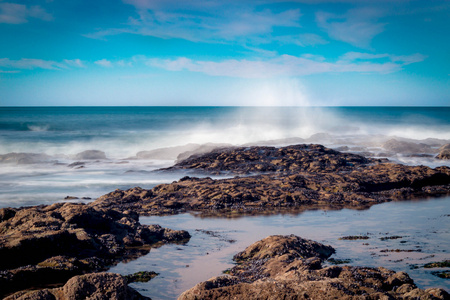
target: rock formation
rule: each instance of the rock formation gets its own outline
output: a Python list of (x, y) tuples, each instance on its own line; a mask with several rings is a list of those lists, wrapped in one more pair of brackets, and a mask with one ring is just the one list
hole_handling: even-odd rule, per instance
[(148, 253), (151, 246), (166, 242), (180, 242), (185, 241), (191, 237), (186, 231), (177, 231), (154, 225), (140, 225), (137, 213), (127, 211), (121, 212), (105, 209), (95, 209), (83, 204), (57, 203), (49, 206), (40, 206), (18, 209), (6, 208), (0, 209), (0, 297), (8, 293), (29, 287), (56, 283), (60, 284), (75, 275), (96, 271), (101, 271), (120, 261), (140, 256)]
[(160, 185), (150, 190), (134, 188), (125, 191), (117, 190), (101, 197), (89, 205), (96, 208), (113, 208), (121, 211), (131, 210), (143, 215), (171, 214), (188, 211), (200, 211), (205, 214), (246, 213), (275, 213), (281, 209), (302, 210), (318, 206), (336, 209), (345, 207), (354, 208), (363, 208), (374, 204), (389, 201), (450, 194), (450, 167), (431, 168), (423, 166), (407, 166), (387, 162), (383, 160), (366, 158), (357, 154), (343, 153), (317, 145), (298, 145), (279, 148), (271, 147), (254, 147), (217, 150), (207, 154), (193, 156), (162, 172), (171, 172), (182, 169), (202, 174), (229, 175), (241, 175), (242, 177), (220, 179), (185, 177), (176, 182)]

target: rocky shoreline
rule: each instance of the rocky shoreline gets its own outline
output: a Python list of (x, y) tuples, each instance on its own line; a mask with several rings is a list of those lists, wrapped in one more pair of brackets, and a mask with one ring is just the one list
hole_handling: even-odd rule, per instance
[(152, 247), (158, 247), (165, 243), (186, 243), (190, 237), (189, 232), (173, 230), (156, 225), (141, 225), (135, 212), (126, 211), (122, 212), (104, 209), (95, 209), (84, 204), (57, 203), (49, 206), (40, 206), (18, 209), (5, 208), (0, 210), (0, 297), (19, 290), (54, 284), (62, 284), (75, 275), (102, 271), (119, 262), (137, 258), (148, 253)]
[[(155, 225), (143, 225), (139, 223), (139, 215), (164, 215), (188, 212), (219, 216), (238, 216), (244, 214), (261, 214), (300, 211), (319, 207), (328, 209), (355, 208), (359, 209), (387, 201), (450, 195), (450, 167), (431, 168), (423, 166), (408, 166), (392, 163), (384, 159), (366, 158), (357, 154), (343, 153), (318, 145), (294, 145), (285, 147), (231, 147), (216, 149), (211, 152), (193, 155), (171, 167), (157, 172), (176, 172), (182, 170), (193, 176), (226, 176), (221, 179), (190, 177), (186, 176), (172, 183), (159, 185), (149, 190), (136, 187), (125, 191), (117, 190), (101, 197), (89, 204), (58, 203), (47, 206), (0, 209), (0, 298), (12, 294), (8, 299), (82, 299), (87, 288), (98, 299), (146, 299), (127, 286), (127, 278), (102, 272), (118, 262), (134, 259), (165, 243), (186, 243), (190, 237), (189, 232), (172, 230)], [(269, 299), (273, 290), (289, 298), (308, 295), (313, 298), (327, 297), (350, 298), (367, 294), (369, 299), (385, 296), (397, 299), (425, 296), (431, 299), (447, 299), (447, 292), (435, 289), (428, 291), (418, 290), (406, 274), (396, 274), (390, 270), (347, 267), (321, 268), (321, 262), (333, 253), (333, 248), (295, 237), (270, 237), (270, 244), (252, 245), (249, 255), (240, 254), (235, 258), (240, 263), (228, 273), (232, 276), (222, 277), (200, 284), (183, 294), (181, 299), (224, 298), (243, 293), (250, 298), (255, 298), (259, 291)], [(262, 258), (257, 255), (263, 247), (277, 249)], [(36, 288), (47, 289), (29, 293), (19, 291)], [(360, 286), (351, 285), (356, 277)], [(97, 282), (115, 282), (112, 286)], [(319, 294), (325, 288), (330, 294)], [(89, 287), (78, 290), (75, 285)], [(109, 293), (101, 291), (107, 286)], [(49, 285), (62, 286), (50, 289)], [(393, 280), (401, 280), (393, 286)], [(121, 290), (116, 295), (112, 290)]]
[(206, 154), (192, 156), (170, 168), (164, 169), (158, 172), (175, 172), (179, 170), (185, 170), (195, 175), (201, 174), (205, 176), (220, 175), (233, 178), (215, 179), (207, 177), (198, 178), (186, 176), (173, 183), (159, 185), (152, 189), (148, 190), (137, 187), (125, 191), (117, 190), (99, 198), (89, 205), (96, 208), (109, 208), (121, 211), (131, 210), (143, 215), (159, 215), (195, 211), (205, 215), (237, 215), (245, 213), (277, 213), (283, 209), (296, 210), (303, 210), (320, 207), (329, 209), (352, 208), (367, 208), (374, 204), (390, 201), (441, 196), (450, 194), (450, 168), (446, 167), (431, 168), (424, 166), (409, 166), (397, 164), (381, 159), (366, 158), (359, 155), (339, 152), (320, 145), (295, 145), (281, 148), (269, 147), (247, 147), (218, 149)]

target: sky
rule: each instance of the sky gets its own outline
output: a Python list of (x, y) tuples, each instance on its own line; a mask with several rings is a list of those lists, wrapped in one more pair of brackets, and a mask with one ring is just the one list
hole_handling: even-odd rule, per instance
[(293, 0), (289, 1), (187, 0), (182, 1), (166, 0), (0, 0), (0, 106), (78, 106), (128, 105), (289, 106), (450, 106), (450, 1), (365, 0)]

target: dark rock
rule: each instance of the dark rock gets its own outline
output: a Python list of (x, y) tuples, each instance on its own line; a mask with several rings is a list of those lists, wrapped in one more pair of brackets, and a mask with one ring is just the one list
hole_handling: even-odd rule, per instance
[(132, 259), (148, 253), (152, 245), (170, 242), (182, 242), (191, 237), (186, 231), (177, 231), (164, 228), (158, 225), (141, 225), (138, 221), (137, 213), (127, 211), (121, 212), (108, 209), (96, 209), (85, 204), (57, 203), (49, 206), (40, 206), (18, 209), (17, 211), (10, 209), (2, 209), (4, 217), (0, 223), (0, 270), (2, 274), (0, 278), (0, 295), (26, 288), (31, 285), (43, 285), (53, 283), (61, 283), (72, 276), (88, 272), (105, 270), (109, 266), (123, 260)]

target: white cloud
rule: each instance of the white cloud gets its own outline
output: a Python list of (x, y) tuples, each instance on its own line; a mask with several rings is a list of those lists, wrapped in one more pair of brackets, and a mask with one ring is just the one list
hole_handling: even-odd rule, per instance
[(66, 59), (62, 61), (68, 66), (84, 68), (86, 67), (84, 63), (84, 62), (79, 59), (75, 59), (71, 60)]
[(419, 53), (414, 54), (410, 55), (394, 55), (385, 53), (383, 54), (374, 54), (368, 53), (352, 52), (348, 52), (339, 59), (342, 61), (350, 61), (379, 60), (384, 59), (396, 63), (403, 65), (401, 66), (407, 65), (413, 63), (420, 62), (426, 59), (426, 56)]
[(125, 33), (137, 34), (162, 38), (178, 38), (196, 42), (217, 42), (244, 41), (270, 42), (270, 37), (275, 27), (300, 27), (299, 21), (301, 16), (300, 9), (289, 9), (275, 12), (266, 8), (258, 9), (258, 2), (232, 1), (202, 0), (180, 1), (169, 0), (165, 1), (155, 0), (122, 0), (127, 4), (133, 5), (136, 10), (136, 15), (129, 18), (126, 26), (119, 28), (111, 28), (84, 35), (90, 38), (103, 39), (107, 36)]
[(11, 60), (8, 58), (4, 58), (0, 59), (0, 67), (12, 68), (21, 69), (53, 69), (53, 70), (62, 68), (66, 67), (64, 64), (53, 61), (49, 61), (40, 59), (33, 59), (23, 58), (19, 60)]
[(0, 4), (0, 23), (17, 24), (27, 23), (30, 18), (34, 18), (46, 21), (50, 21), (53, 19), (52, 15), (48, 13), (41, 7), (37, 5), (31, 6), (13, 3), (5, 2)]
[(377, 20), (383, 16), (383, 10), (375, 8), (362, 7), (364, 8), (357, 8), (349, 10), (346, 14), (340, 15), (324, 12), (316, 12), (316, 19), (318, 26), (325, 30), (331, 38), (349, 43), (350, 44), (362, 48), (370, 48), (370, 44), (373, 38), (384, 31), (385, 23), (379, 23)]
[(95, 61), (94, 63), (103, 67), (112, 67), (112, 62), (108, 60), (104, 59), (100, 59), (102, 60)]
[(293, 35), (279, 36), (272, 38), (277, 41), (278, 41), (283, 44), (294, 44), (303, 47), (321, 45), (327, 44), (328, 42), (320, 36), (316, 34), (308, 33), (303, 33), (305, 34)]
[[(233, 59), (218, 61), (207, 61), (193, 60), (185, 57), (181, 57), (174, 59), (140, 58), (148, 66), (160, 68), (172, 71), (188, 71), (202, 73), (213, 76), (221, 76), (245, 78), (265, 78), (289, 76), (301, 76), (322, 73), (345, 73), (349, 72), (366, 73), (377, 73), (384, 74), (399, 71), (404, 66), (413, 62), (419, 62), (426, 58), (418, 53), (410, 56), (397, 56), (386, 54), (378, 55), (352, 52), (346, 54), (337, 61), (333, 62), (325, 61), (325, 57), (313, 55), (304, 55), (300, 57), (288, 55), (283, 55), (266, 60), (249, 60), (245, 59), (239, 60)], [(386, 61), (378, 62), (372, 60), (378, 58), (386, 58)]]
[[(58, 62), (49, 60), (35, 59), (23, 58), (19, 60), (12, 60), (8, 58), (0, 58), (0, 68), (17, 69), (30, 69), (28, 70), (36, 69), (59, 70), (63, 69), (67, 69), (70, 67), (85, 67), (83, 62), (79, 59), (69, 60), (66, 59), (61, 62)], [(16, 72), (14, 71), (7, 71), (10, 72)], [(4, 69), (3, 72), (7, 72)]]

